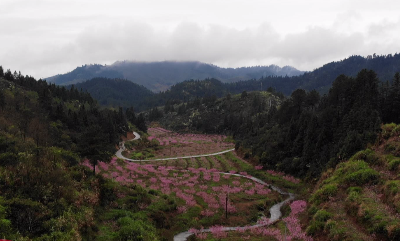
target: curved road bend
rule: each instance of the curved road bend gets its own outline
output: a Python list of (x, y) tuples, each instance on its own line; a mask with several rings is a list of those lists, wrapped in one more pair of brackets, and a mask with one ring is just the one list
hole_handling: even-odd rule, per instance
[[(273, 190), (283, 195), (289, 195), (289, 197), (283, 201), (278, 203), (274, 205), (269, 209), (271, 216), (268, 222), (269, 223), (258, 223), (254, 225), (250, 226), (246, 227), (250, 229), (269, 225), (274, 223), (279, 220), (279, 219), (282, 215), (280, 208), (285, 204), (294, 199), (294, 194), (285, 192), (283, 191), (279, 188), (275, 186), (269, 185)], [(185, 231), (174, 236), (174, 241), (185, 241), (194, 233), (188, 232), (190, 231)], [(226, 175), (230, 175), (237, 176), (253, 180), (254, 181), (264, 185), (268, 185), (268, 184), (261, 180), (257, 178), (250, 176), (246, 176), (238, 174), (234, 174), (221, 172), (219, 172)], [(223, 231), (235, 231), (240, 228), (244, 228), (242, 227), (225, 227), (224, 226)], [(203, 229), (202, 232), (211, 232), (211, 230), (209, 229)]]
[[(271, 216), (268, 223), (258, 223), (247, 228), (255, 228), (263, 226), (269, 225), (277, 221), (282, 215), (280, 208), (285, 204), (294, 199), (294, 194), (285, 192), (279, 188), (275, 186), (270, 185), (259, 179), (255, 177), (251, 176), (246, 176), (238, 174), (234, 174), (222, 172), (219, 172), (223, 174), (236, 176), (243, 177), (264, 185), (269, 185), (271, 189), (283, 195), (289, 195), (289, 197), (283, 201), (274, 205), (269, 209)], [(116, 153), (116, 157), (129, 161), (137, 162), (142, 161), (155, 161), (170, 160), (187, 158), (202, 157), (218, 155), (229, 152), (233, 151), (235, 149), (226, 150), (221, 152), (209, 154), (180, 157), (165, 158), (149, 160), (136, 160), (127, 158), (122, 155), (122, 152), (126, 149), (123, 141), (119, 143), (120, 149)], [(188, 231), (177, 234), (174, 237), (173, 241), (186, 241), (188, 237), (189, 237), (193, 234)], [(234, 231), (241, 227), (224, 227), (223, 230), (226, 231)], [(140, 139), (140, 135), (136, 132), (132, 132), (135, 136), (135, 138), (131, 140), (136, 140)], [(211, 229), (203, 229), (202, 232), (211, 232)]]
[[(124, 141), (121, 141), (119, 147), (120, 145), (120, 149), (115, 154), (118, 158), (123, 159), (129, 161), (135, 162), (152, 161), (174, 160), (180, 159), (191, 158), (202, 157), (213, 156), (222, 154), (233, 151), (236, 149), (231, 149), (215, 153), (198, 155), (187, 156), (179, 157), (162, 158), (158, 159), (144, 160), (140, 160), (130, 159), (123, 156), (122, 153), (126, 148), (125, 149)], [(136, 132), (132, 132), (135, 136), (135, 138), (131, 140), (136, 140), (140, 139), (140, 135)]]

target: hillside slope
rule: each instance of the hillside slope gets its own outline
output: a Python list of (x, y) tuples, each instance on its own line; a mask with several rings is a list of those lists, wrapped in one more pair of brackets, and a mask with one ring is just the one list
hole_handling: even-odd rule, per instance
[(388, 124), (382, 126), (382, 132), (375, 145), (370, 148), (358, 152), (348, 160), (340, 163), (333, 169), (325, 171), (313, 192), (310, 199), (311, 206), (308, 211), (310, 220), (307, 230), (308, 234), (313, 235), (319, 240), (400, 240), (400, 178), (399, 174), (400, 166), (400, 125)]
[(257, 135), (258, 127), (263, 123), (267, 123), (275, 111), (277, 106), (282, 102), (282, 98), (274, 93), (264, 91), (262, 92), (243, 92), (242, 94), (232, 95), (229, 94), (222, 98), (217, 99), (216, 95), (210, 96), (205, 96), (202, 98), (197, 98), (184, 103), (182, 102), (176, 103), (168, 101), (164, 107), (160, 108), (154, 108), (146, 113), (147, 117), (149, 121), (159, 121), (162, 125), (174, 130), (181, 131), (189, 131), (205, 133), (222, 133), (239, 136), (245, 133), (252, 135)]
[(139, 85), (127, 80), (120, 79), (116, 79), (102, 78), (98, 77), (75, 85), (75, 88), (80, 89), (86, 90), (90, 93), (92, 97), (98, 100), (99, 104), (105, 107), (116, 107), (120, 106), (124, 108), (129, 108), (130, 106), (137, 107), (142, 103), (144, 99), (150, 97), (155, 94), (143, 86)]

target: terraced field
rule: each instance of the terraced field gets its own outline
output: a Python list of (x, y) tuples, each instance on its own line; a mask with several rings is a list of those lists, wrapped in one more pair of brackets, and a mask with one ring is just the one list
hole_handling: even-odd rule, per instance
[[(164, 230), (164, 236), (172, 239), (172, 235), (190, 229), (192, 233), (196, 234), (195, 239), (203, 239), (225, 235), (232, 238), (236, 236), (240, 239), (249, 236), (263, 237), (281, 233), (277, 227), (264, 228), (260, 227), (255, 231), (251, 228), (244, 228), (234, 232), (226, 232), (222, 229), (215, 229), (215, 227), (227, 226), (232, 227), (247, 227), (251, 225), (263, 223), (265, 225), (268, 221), (270, 207), (284, 199), (282, 195), (271, 189), (270, 182), (278, 183), (289, 189), (297, 186), (296, 179), (285, 180), (282, 173), (269, 173), (240, 158), (233, 152), (228, 152), (223, 154), (210, 156), (186, 158), (178, 158), (171, 160), (154, 161), (150, 160), (132, 162), (120, 159), (114, 158), (108, 163), (100, 162), (96, 171), (100, 175), (114, 180), (122, 185), (139, 187), (150, 192), (155, 192), (158, 196), (167, 195), (174, 203), (175, 210), (170, 218), (174, 221), (169, 228)], [(210, 150), (217, 151), (232, 147), (232, 143), (220, 144), (227, 138), (222, 136), (202, 136), (190, 135), (191, 140), (202, 140), (203, 144), (216, 143), (217, 148)], [(181, 145), (182, 149), (188, 148), (193, 150), (192, 143), (176, 143), (172, 145)], [(169, 139), (171, 135), (177, 135), (166, 131), (158, 133)], [(261, 184), (251, 179), (254, 175), (266, 182)], [(152, 203), (142, 204), (141, 208), (145, 209), (152, 205)], [(207, 232), (201, 231), (202, 227), (214, 229)], [(84, 165), (93, 168), (87, 161)], [(145, 152), (147, 148), (142, 148), (140, 152)], [(162, 156), (161, 152), (152, 152)], [(156, 155), (152, 158), (156, 159), (160, 157)], [(146, 139), (151, 142), (153, 138)], [(153, 145), (152, 150), (157, 149)], [(241, 174), (237, 176), (231, 174)], [(131, 153), (135, 152), (134, 148)]]

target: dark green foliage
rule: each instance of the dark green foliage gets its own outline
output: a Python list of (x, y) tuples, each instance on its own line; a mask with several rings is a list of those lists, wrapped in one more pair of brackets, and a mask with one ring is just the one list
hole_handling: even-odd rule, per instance
[(316, 221), (312, 221), (308, 227), (307, 226), (306, 232), (307, 234), (312, 236), (313, 235), (314, 235), (319, 232), (321, 232), (324, 228), (325, 224), (324, 222)]
[(7, 201), (7, 206), (9, 207), (9, 211), (8, 215), (10, 219), (13, 224), (19, 231), (22, 235), (27, 236), (33, 237), (41, 234), (45, 232), (44, 226), (43, 225), (45, 220), (49, 219), (51, 212), (46, 206), (39, 202), (26, 199), (15, 198)]
[(266, 126), (263, 139), (270, 140), (270, 144), (258, 140), (250, 141), (258, 154), (270, 149), (267, 156), (259, 156), (261, 161), (272, 168), (276, 166), (283, 171), (299, 175), (317, 175), (328, 166), (334, 166), (341, 160), (348, 158), (353, 154), (364, 147), (368, 142), (373, 142), (379, 129), (381, 121), (379, 106), (379, 93), (377, 75), (371, 71), (363, 70), (354, 79), (342, 75), (337, 78), (328, 94), (318, 101), (319, 97), (314, 91), (308, 92), (297, 90), (291, 94), (291, 98), (282, 103), (274, 118), (278, 125), (278, 132)]
[(6, 103), (5, 101), (5, 97), (3, 92), (4, 91), (0, 90), (0, 107), (3, 112)]
[[(188, 81), (173, 86), (170, 91), (164, 92), (165, 96), (177, 95), (167, 101), (164, 111), (168, 116), (160, 118), (160, 122), (170, 128), (177, 130), (185, 130), (189, 129), (209, 133), (223, 133), (233, 136), (237, 142), (236, 149), (242, 148), (244, 155), (255, 157), (266, 167), (279, 170), (299, 176), (316, 177), (328, 167), (333, 167), (341, 161), (350, 157), (359, 150), (364, 148), (366, 144), (374, 142), (378, 134), (384, 113), (381, 107), (382, 95), (376, 73), (370, 70), (363, 69), (354, 78), (343, 75), (337, 77), (327, 95), (320, 97), (317, 91), (313, 90), (308, 92), (303, 89), (298, 89), (293, 92), (290, 97), (282, 102), (277, 93), (241, 91), (242, 94), (216, 100), (205, 97), (192, 99), (188, 94), (184, 112), (183, 107), (177, 116), (174, 105), (184, 106), (179, 102), (173, 102), (173, 98), (184, 99), (181, 93), (191, 93), (191, 90), (218, 90), (215, 86), (222, 85), (217, 81), (212, 79), (204, 81)], [(367, 160), (379, 164), (380, 160), (371, 157)], [(397, 155), (398, 147), (390, 147), (392, 152)], [(223, 96), (221, 92), (216, 96)], [(387, 104), (391, 101), (386, 99)]]
[[(56, 86), (28, 76), (24, 77), (19, 73), (8, 70), (5, 74), (5, 79), (0, 78), (0, 92), (4, 97), (5, 104), (0, 116), (0, 191), (0, 236), (16, 240), (28, 239), (39, 240), (97, 240), (99, 233), (99, 214), (113, 205), (119, 205), (117, 195), (125, 195), (130, 191), (118, 189), (114, 182), (93, 175), (88, 168), (78, 165), (83, 157), (88, 157), (94, 165), (99, 160), (108, 161), (115, 152), (120, 136), (128, 131), (127, 117), (121, 107), (116, 111), (105, 109), (101, 110), (88, 93), (78, 91), (74, 86), (69, 89)], [(155, 240), (155, 230), (149, 221), (143, 221), (145, 228), (144, 240)], [(134, 198), (142, 196), (141, 200), (147, 203), (152, 202), (145, 190), (144, 194), (128, 196)], [(130, 202), (129, 210), (138, 210), (137, 202)], [(132, 108), (127, 114), (132, 121), (136, 119)], [(130, 230), (121, 224), (115, 232), (123, 234), (121, 229)], [(138, 118), (144, 128), (146, 127), (143, 118)]]
[(124, 108), (127, 108), (132, 106), (136, 109), (141, 108), (141, 105), (145, 105), (144, 101), (145, 99), (154, 95), (152, 92), (143, 86), (139, 85), (127, 80), (119, 79), (114, 79), (102, 78), (98, 77), (89, 80), (82, 83), (75, 84), (75, 88), (83, 90), (89, 92), (91, 96), (97, 100), (100, 105), (107, 107), (116, 107), (120, 106)]
[(137, 128), (143, 132), (147, 132), (147, 128), (145, 118), (143, 113), (140, 113), (136, 120), (135, 126), (136, 124)]
[(390, 160), (388, 164), (389, 169), (393, 171), (398, 170), (398, 168), (400, 165), (400, 158), (393, 158), (395, 159)]

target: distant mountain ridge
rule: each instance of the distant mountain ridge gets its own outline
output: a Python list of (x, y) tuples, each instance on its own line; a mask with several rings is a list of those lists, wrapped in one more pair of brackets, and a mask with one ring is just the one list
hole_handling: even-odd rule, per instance
[(222, 68), (214, 65), (193, 61), (178, 62), (176, 61), (150, 62), (118, 61), (111, 65), (101, 65), (97, 64), (80, 66), (68, 73), (45, 78), (49, 82), (59, 85), (69, 85), (79, 83), (94, 78), (98, 77), (126, 79), (143, 86), (155, 92), (163, 91), (175, 84), (186, 80), (195, 79), (199, 79), (214, 78), (226, 83), (234, 82), (243, 80), (254, 79), (258, 79), (264, 76), (296, 76), (305, 73), (290, 66), (280, 67), (275, 65), (265, 66), (259, 66), (235, 68)]

